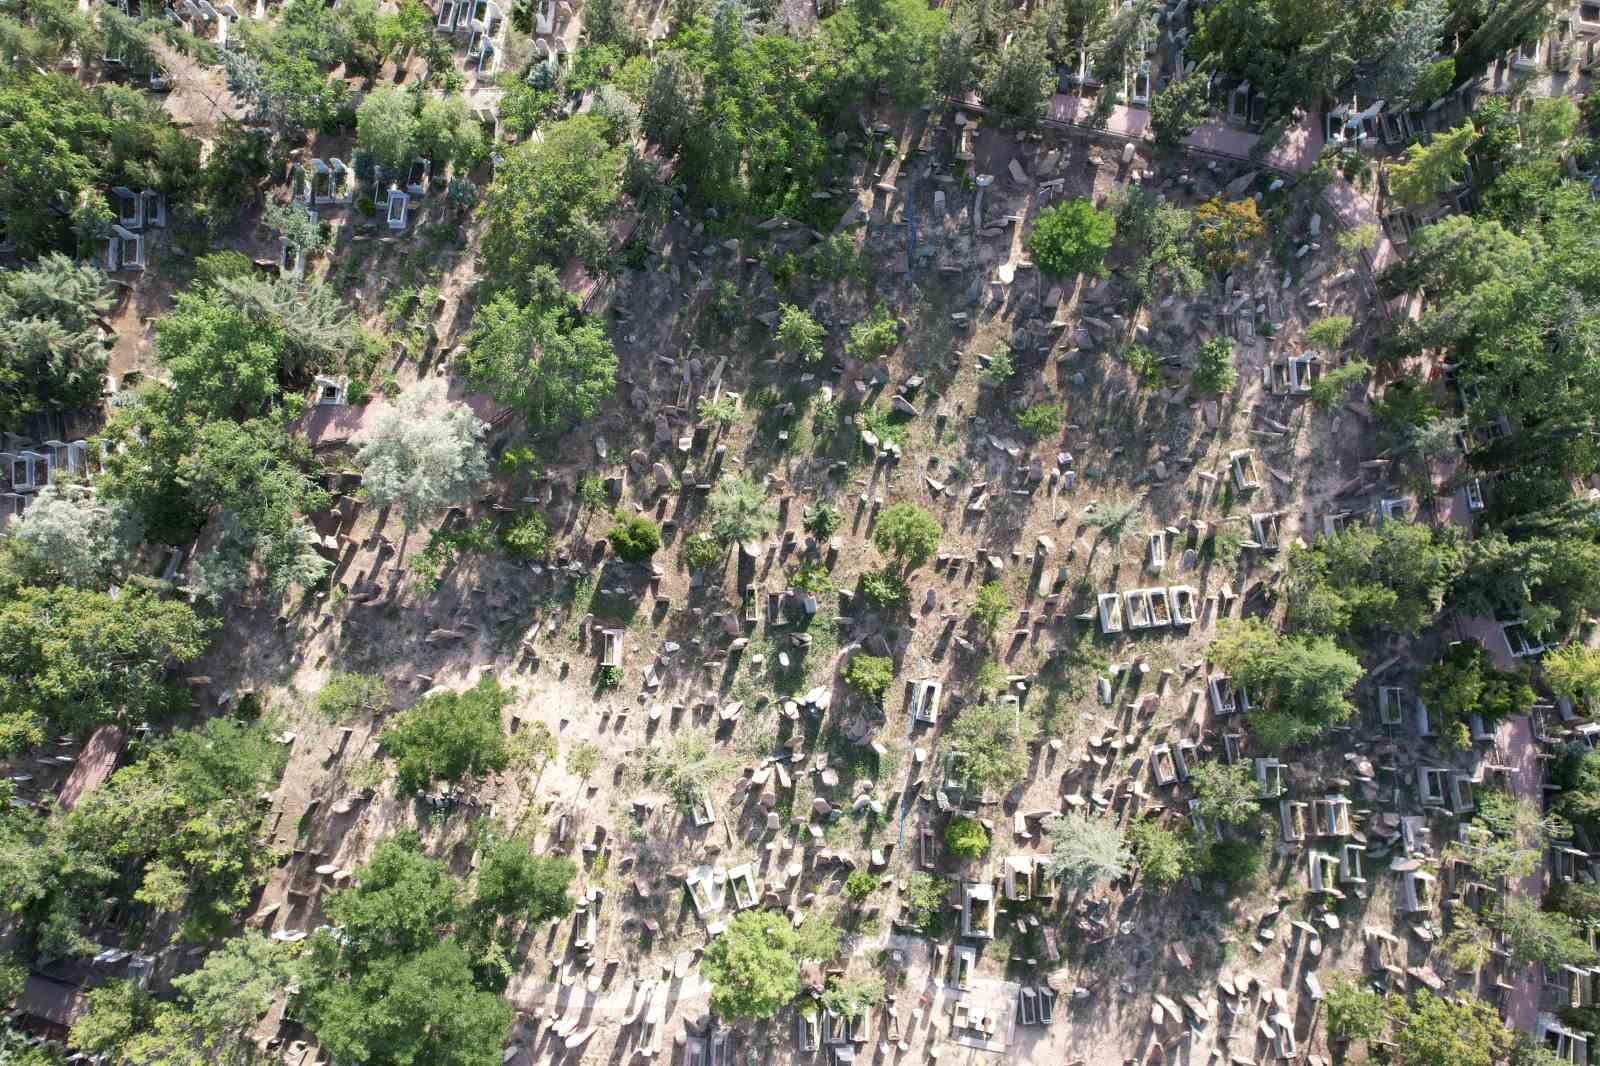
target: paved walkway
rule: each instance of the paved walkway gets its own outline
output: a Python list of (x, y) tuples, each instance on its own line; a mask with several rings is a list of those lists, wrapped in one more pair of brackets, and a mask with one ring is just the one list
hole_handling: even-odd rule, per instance
[[(1530, 719), (1524, 715), (1507, 717), (1497, 728), (1495, 744), (1496, 755), (1501, 764), (1510, 768), (1512, 789), (1518, 797), (1527, 798), (1537, 803), (1541, 801), (1542, 785), (1537, 748), (1532, 736)], [(1538, 1020), (1540, 1001), (1541, 981), (1535, 967), (1525, 965), (1515, 978), (1515, 987), (1508, 997), (1506, 1019), (1512, 1027), (1525, 1032), (1533, 1032)], [(1542, 868), (1519, 881), (1519, 893), (1523, 898), (1536, 901), (1542, 898), (1544, 887), (1543, 872)]]

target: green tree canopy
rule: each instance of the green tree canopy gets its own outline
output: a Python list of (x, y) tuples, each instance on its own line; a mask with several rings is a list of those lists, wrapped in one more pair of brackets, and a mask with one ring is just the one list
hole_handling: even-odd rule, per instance
[(383, 747), (396, 759), (400, 789), (409, 792), (425, 789), (435, 778), (454, 783), (505, 769), (510, 759), (499, 715), (509, 698), (492, 675), (485, 675), (473, 688), (461, 693), (437, 692), (429, 694), (393, 721), (383, 734)]
[(1025, 242), (1027, 250), (1041, 270), (1054, 276), (1068, 278), (1081, 274), (1097, 275), (1102, 269), (1103, 260), (1111, 247), (1115, 231), (1115, 218), (1112, 212), (1097, 210), (1088, 199), (1079, 198), (1045, 209), (1038, 214)]
[[(477, 313), (462, 368), (474, 387), (490, 391), (497, 400), (523, 411), (538, 428), (559, 432), (580, 421), (593, 418), (614, 391), (618, 365), (610, 337), (602, 325), (582, 319), (569, 300), (533, 300), (520, 306), (510, 292), (501, 292)], [(544, 279), (541, 290), (560, 285), (551, 272), (541, 267), (536, 270)]]
[(487, 463), (481, 438), (487, 426), (464, 404), (447, 400), (445, 383), (437, 378), (426, 378), (409, 387), (392, 406), (378, 413), (362, 433), (356, 458), (364, 473), (363, 489), (368, 498), (380, 506), (396, 505), (408, 527), (456, 502), (464, 500), (487, 477)]
[(1047, 837), (1051, 847), (1050, 872), (1072, 890), (1087, 891), (1099, 884), (1120, 878), (1127, 873), (1132, 859), (1121, 830), (1114, 822), (1075, 814), (1070, 814), (1049, 822)]
[(1030, 763), (1029, 743), (1036, 733), (1036, 724), (1031, 716), (1015, 703), (1000, 701), (965, 707), (944, 733), (952, 751), (960, 752), (959, 771), (964, 787), (981, 791), (987, 789), (1007, 789), (1026, 778)]
[(1224, 620), (1211, 647), (1211, 659), (1230, 675), (1233, 683), (1251, 692), (1257, 708), (1250, 713), (1250, 725), (1261, 743), (1273, 748), (1296, 744), (1348, 719), (1356, 710), (1346, 695), (1364, 673), (1357, 659), (1326, 636), (1281, 636), (1259, 618)]
[(780, 913), (759, 909), (742, 911), (730, 922), (726, 930), (708, 945), (700, 968), (711, 985), (711, 1006), (721, 1016), (759, 1019), (771, 1017), (795, 998), (801, 990), (797, 935), (786, 918)]
[(0, 745), (12, 752), (42, 741), (46, 733), (83, 733), (99, 724), (117, 720), (134, 726), (187, 706), (186, 693), (167, 678), (170, 666), (195, 660), (205, 649), (214, 621), (198, 618), (189, 605), (126, 589), (117, 598), (100, 591), (65, 587), (20, 589), (0, 610), (0, 719)]
[(910, 502), (902, 502), (888, 506), (880, 515), (873, 533), (873, 541), (879, 551), (892, 556), (901, 567), (914, 569), (927, 561), (937, 548), (942, 532), (936, 519), (923, 508)]
[(525, 293), (534, 268), (542, 263), (561, 269), (573, 255), (594, 262), (607, 245), (603, 227), (618, 197), (621, 153), (607, 141), (604, 119), (591, 115), (580, 115), (557, 122), (544, 130), (542, 140), (528, 140), (511, 149), (497, 167), (482, 208), (486, 224), (481, 253), (490, 275), (513, 290)]
[(508, 836), (494, 842), (484, 850), (479, 866), (475, 902), (478, 907), (500, 918), (525, 919), (531, 927), (562, 918), (573, 912), (573, 903), (567, 891), (577, 872), (575, 864), (564, 855), (532, 855), (528, 841)]

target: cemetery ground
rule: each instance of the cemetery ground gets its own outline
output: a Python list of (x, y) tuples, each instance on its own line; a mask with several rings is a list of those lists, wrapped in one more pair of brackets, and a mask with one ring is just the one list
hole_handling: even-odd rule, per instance
[[(557, 555), (543, 565), (517, 565), (467, 548), (445, 553), (435, 580), (416, 567), (439, 530), (413, 529), (346, 494), (317, 527), (339, 556), (330, 588), (304, 613), (243, 601), (200, 671), (214, 697), (254, 690), (285, 724), (292, 758), (269, 815), (272, 843), (285, 854), (251, 921), (272, 932), (315, 926), (321, 893), (344, 882), (379, 839), (412, 827), (465, 875), (486, 818), (582, 859), (579, 890), (598, 913), (598, 940), (578, 949), (586, 917), (523, 937), (510, 990), (525, 1045), (545, 1053), (557, 1019), (600, 1027), (580, 1057), (611, 1062), (643, 1038), (627, 1022), (651, 981), (670, 989), (669, 1036), (706, 1013), (706, 985), (685, 966), (707, 937), (684, 883), (698, 868), (749, 869), (764, 901), (841, 922), (856, 949), (851, 967), (895, 975), (882, 1019), (908, 1043), (954, 1055), (952, 1012), (990, 994), (992, 1042), (1004, 1059), (1117, 1064), (1134, 1055), (1203, 1063), (1211, 1046), (1252, 1057), (1276, 988), (1312, 1012), (1297, 983), (1310, 967), (1326, 975), (1362, 955), (1361, 927), (1391, 918), (1385, 877), (1329, 910), (1309, 898), (1295, 853), (1277, 853), (1258, 882), (1232, 897), (1209, 881), (1154, 901), (1140, 888), (1006, 904), (993, 940), (924, 939), (894, 932), (896, 886), (923, 866), (924, 834), (942, 835), (943, 730), (954, 710), (1004, 688), (1041, 726), (1024, 785), (976, 800), (994, 843), (984, 859), (927, 855), (929, 869), (952, 880), (988, 881), (1006, 856), (1042, 853), (1042, 813), (1083, 810), (1184, 819), (1183, 786), (1156, 783), (1150, 749), (1191, 740), (1205, 758), (1223, 758), (1225, 721), (1211, 715), (1204, 650), (1218, 618), (1270, 610), (1261, 583), (1278, 569), (1278, 553), (1364, 488), (1361, 404), (1324, 409), (1270, 385), (1310, 320), (1331, 313), (1372, 316), (1360, 278), (1310, 235), (1318, 205), (1243, 165), (1152, 159), (1078, 133), (1020, 137), (980, 127), (968, 166), (933, 163), (967, 117), (948, 107), (869, 130), (897, 144), (836, 183), (841, 240), (794, 223), (714, 228), (678, 217), (603, 290), (622, 357), (616, 397), (600, 417), (544, 448), (540, 474), (512, 473), (440, 527), (463, 532), (533, 502), (556, 530)], [(1138, 305), (1125, 276), (1133, 254), (1115, 247), (1107, 279), (1048, 280), (1027, 260), (1022, 239), (1041, 207), (1079, 195), (1102, 201), (1139, 186), (1191, 205), (1218, 193), (1264, 193), (1278, 243), (1197, 294)], [(362, 231), (338, 234), (325, 277), (404, 338), (391, 368), (393, 386), (448, 370), (470, 320), (473, 233), (426, 222), (399, 239)], [(509, 689), (508, 729), (550, 728), (559, 751), (424, 803), (388, 785), (378, 737), (386, 720), (428, 691), (465, 688), (487, 673)], [(718, 476), (751, 477), (777, 510), (773, 529), (702, 572), (688, 571), (678, 551), (706, 522), (705, 488)], [(885, 563), (870, 541), (884, 508), (907, 500), (930, 510), (943, 528), (935, 557), (911, 571), (903, 609), (873, 610), (860, 583)], [(1099, 594), (1160, 586), (1191, 587), (1194, 623), (1106, 635), (1096, 614)], [(315, 700), (333, 671), (383, 676), (396, 710), (329, 722)], [(781, 304), (805, 300), (829, 334), (827, 359), (809, 365), (775, 352), (769, 336)], [(1201, 340), (1233, 334), (1241, 389), (1221, 400), (1185, 385)], [(611, 507), (658, 520), (665, 544), (650, 563), (631, 566), (606, 550)], [(305, 426), (320, 456), (336, 456), (385, 399), (363, 408), (308, 414)], [(839, 680), (856, 651), (892, 657), (896, 681), (878, 708)], [(844, 336), (881, 306), (897, 323), (892, 354), (877, 362), (844, 353)], [(970, 622), (976, 592), (991, 581), (1006, 592), (1004, 624), (987, 637)], [(1012, 1016), (1020, 988), (1054, 989), (1054, 1025), (1023, 1026)], [(1338, 733), (1314, 764), (1293, 768), (1308, 781), (1347, 774)], [(801, 529), (803, 514), (823, 500), (839, 507), (841, 527), (819, 541)], [(1218, 975), (1260, 984), (1232, 1015), (1216, 1009)], [(945, 708), (926, 724), (912, 714), (920, 679), (940, 681)], [(952, 987), (951, 945), (977, 948), (976, 986)], [(858, 905), (842, 893), (850, 869), (868, 870), (886, 886)], [(1215, 1021), (1193, 1030), (1160, 1006), (1192, 995)], [(1060, 403), (1060, 425), (1030, 438), (1017, 415)], [(498, 454), (528, 439), (519, 418), (494, 420)], [(603, 630), (621, 631), (620, 671), (601, 669)], [(770, 1025), (779, 1057), (794, 1050), (792, 1010)], [(1118, 355), (1136, 341), (1159, 354), (1157, 366), (1128, 367)], [(822, 566), (824, 588), (795, 591), (797, 571)], [(784, 289), (772, 275), (789, 254), (801, 273)], [(734, 408), (726, 423), (698, 415), (720, 400)], [(989, 372), (1001, 350), (1016, 364), (1009, 379)], [(163, 285), (151, 270), (131, 304)], [(694, 789), (663, 787), (667, 766)]]

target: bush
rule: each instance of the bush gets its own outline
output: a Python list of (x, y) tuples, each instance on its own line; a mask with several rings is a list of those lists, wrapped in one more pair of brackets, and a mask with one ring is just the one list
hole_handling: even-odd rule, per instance
[(982, 586), (977, 593), (973, 610), (973, 617), (980, 633), (988, 640), (992, 640), (998, 631), (1003, 620), (1010, 607), (1009, 598), (1003, 586), (998, 582), (989, 582)]
[(1323, 317), (1305, 329), (1305, 340), (1309, 346), (1331, 353), (1341, 348), (1353, 326), (1353, 319), (1348, 314)]
[(1140, 820), (1129, 829), (1128, 839), (1144, 880), (1158, 888), (1169, 887), (1194, 870), (1197, 864), (1194, 846), (1190, 842), (1154, 820)]
[(1230, 838), (1213, 843), (1205, 856), (1204, 867), (1206, 874), (1231, 886), (1244, 885), (1254, 881), (1260, 874), (1264, 865), (1263, 847), (1259, 838)]
[(650, 558), (660, 547), (659, 529), (653, 521), (642, 516), (634, 516), (621, 521), (609, 531), (608, 538), (619, 557), (630, 563), (642, 563)]
[(875, 703), (881, 702), (894, 678), (895, 670), (893, 660), (886, 657), (874, 656), (858, 652), (854, 655), (846, 666), (843, 675), (846, 684), (865, 699)]
[(1036, 440), (1059, 434), (1063, 428), (1065, 412), (1063, 406), (1057, 403), (1041, 403), (1029, 407), (1017, 416), (1017, 422), (1020, 429)]
[(944, 735), (954, 751), (961, 752), (960, 775), (963, 787), (981, 791), (989, 788), (1008, 789), (1026, 777), (1030, 762), (1028, 744), (1037, 729), (1030, 715), (1015, 703), (998, 701), (964, 707)]
[(803, 528), (819, 541), (825, 541), (835, 533), (842, 523), (842, 516), (838, 508), (829, 502), (823, 501), (806, 510), (803, 519)]
[(334, 672), (316, 698), (316, 711), (327, 721), (339, 724), (352, 720), (358, 714), (376, 712), (388, 702), (390, 693), (386, 684), (381, 677), (356, 673)]
[(772, 529), (776, 519), (776, 514), (765, 490), (746, 475), (721, 478), (712, 490), (708, 505), (711, 517), (711, 532), (725, 544), (742, 542), (760, 538)]
[(944, 834), (945, 847), (958, 856), (968, 859), (977, 858), (988, 851), (990, 844), (989, 834), (980, 821), (969, 817), (957, 816), (950, 819)]
[(823, 354), (823, 341), (827, 333), (806, 310), (785, 303), (781, 308), (781, 316), (776, 335), (777, 343), (783, 350), (808, 362), (816, 362)]
[(892, 352), (899, 342), (898, 324), (884, 303), (879, 303), (869, 317), (851, 328), (846, 350), (850, 356), (866, 361), (873, 361), (882, 358)]
[(239, 252), (231, 250), (220, 250), (198, 257), (195, 262), (196, 282), (201, 284), (218, 282), (225, 279), (248, 276), (252, 270), (252, 263), (249, 257)]
[(885, 610), (895, 609), (904, 606), (910, 595), (909, 585), (896, 573), (891, 569), (865, 574), (862, 579), (862, 593), (865, 600), (876, 609)]
[(726, 548), (712, 535), (703, 532), (694, 534), (686, 539), (681, 554), (685, 566), (691, 569), (707, 569), (724, 561), (726, 557)]
[(1193, 377), (1194, 386), (1204, 392), (1220, 394), (1230, 392), (1237, 383), (1237, 372), (1233, 364), (1233, 350), (1231, 341), (1224, 337), (1215, 337), (1201, 344)]
[(551, 545), (551, 536), (547, 523), (538, 512), (530, 510), (518, 515), (500, 534), (501, 546), (507, 556), (517, 560), (541, 560), (547, 556)]
[(859, 904), (865, 901), (879, 886), (879, 881), (877, 876), (864, 869), (859, 869), (851, 872), (846, 880), (845, 887), (846, 893), (851, 900)]
[(917, 872), (910, 875), (902, 884), (902, 921), (926, 934), (934, 931), (940, 925), (947, 896), (947, 886), (942, 880), (926, 873)]

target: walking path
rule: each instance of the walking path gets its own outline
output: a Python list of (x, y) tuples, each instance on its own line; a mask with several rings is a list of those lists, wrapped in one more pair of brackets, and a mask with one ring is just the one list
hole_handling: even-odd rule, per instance
[[(1512, 788), (1516, 796), (1540, 803), (1542, 787), (1537, 748), (1532, 735), (1530, 718), (1524, 715), (1506, 717), (1498, 727), (1495, 741), (1496, 755), (1501, 764), (1510, 768)], [(1506, 1020), (1514, 1028), (1531, 1034), (1535, 1029), (1539, 1015), (1541, 981), (1535, 967), (1525, 965), (1515, 978), (1515, 987), (1507, 999)], [(1544, 887), (1543, 868), (1519, 880), (1518, 893), (1525, 899), (1537, 901), (1542, 898)]]

